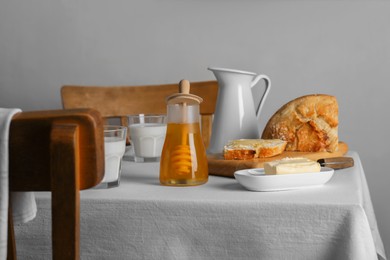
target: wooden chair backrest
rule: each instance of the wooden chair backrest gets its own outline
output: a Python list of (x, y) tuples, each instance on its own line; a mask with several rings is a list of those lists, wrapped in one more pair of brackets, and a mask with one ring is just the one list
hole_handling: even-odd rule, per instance
[[(79, 246), (80, 228), (79, 218), (80, 198), (79, 191), (90, 188), (100, 183), (104, 175), (104, 132), (103, 128), (104, 122), (99, 112), (92, 109), (78, 109), (74, 110), (65, 110), (22, 112), (15, 115), (11, 121), (9, 143), (9, 155), (10, 191), (50, 191), (52, 195), (52, 235), (53, 259), (79, 259)], [(16, 259), (16, 250), (12, 219), (10, 217), (9, 242), (9, 259)], [(8, 216), (12, 215), (12, 206)]]
[[(166, 114), (166, 97), (174, 93), (179, 92), (178, 84), (166, 84), (162, 85), (128, 86), (82, 86), (68, 85), (62, 87), (61, 92), (63, 107), (67, 109), (72, 108), (93, 108), (97, 110), (106, 118), (121, 118), (121, 124), (127, 126), (127, 115), (136, 114)], [(201, 82), (191, 82), (190, 87), (190, 92), (203, 98), (203, 102), (200, 105), (201, 122), (202, 136), (206, 147), (208, 146), (211, 134), (212, 122), (212, 117), (214, 113), (218, 91), (218, 86), (217, 81), (205, 81)]]

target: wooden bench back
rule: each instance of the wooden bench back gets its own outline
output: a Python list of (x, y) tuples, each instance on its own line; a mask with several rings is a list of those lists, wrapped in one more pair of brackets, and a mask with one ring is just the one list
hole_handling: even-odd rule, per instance
[[(97, 110), (106, 118), (121, 118), (121, 124), (127, 126), (127, 115), (136, 114), (166, 114), (166, 110), (167, 106), (165, 100), (168, 95), (179, 92), (178, 84), (165, 84), (161, 85), (129, 86), (84, 86), (68, 85), (62, 87), (61, 92), (63, 107), (67, 109), (74, 108), (92, 108)], [(200, 106), (201, 121), (202, 137), (207, 148), (211, 135), (212, 121), (212, 117), (214, 113), (218, 91), (218, 86), (217, 81), (204, 81), (202, 82), (191, 82), (190, 86), (191, 88), (190, 92), (203, 98), (203, 101)]]

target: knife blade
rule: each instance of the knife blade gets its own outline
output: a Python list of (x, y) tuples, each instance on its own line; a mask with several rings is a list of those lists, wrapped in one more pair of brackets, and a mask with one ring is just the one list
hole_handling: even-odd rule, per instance
[(342, 169), (352, 167), (354, 166), (354, 162), (353, 158), (349, 157), (329, 157), (331, 158), (326, 158), (318, 159), (317, 161), (321, 166), (322, 167), (327, 167), (335, 169)]

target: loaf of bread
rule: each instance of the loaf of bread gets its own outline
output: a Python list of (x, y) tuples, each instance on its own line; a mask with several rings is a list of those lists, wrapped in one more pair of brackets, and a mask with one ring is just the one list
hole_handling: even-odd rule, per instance
[(262, 136), (263, 139), (281, 139), (287, 141), (286, 151), (318, 152), (321, 151), (334, 152), (338, 150), (338, 103), (334, 96), (319, 94), (299, 97), (289, 102), (280, 108), (270, 119), (264, 129)]
[(262, 139), (240, 139), (234, 140), (228, 142), (224, 147), (224, 159), (229, 160), (245, 160), (249, 159), (271, 157), (280, 154), (284, 151), (287, 144), (287, 142), (279, 139), (264, 140)]

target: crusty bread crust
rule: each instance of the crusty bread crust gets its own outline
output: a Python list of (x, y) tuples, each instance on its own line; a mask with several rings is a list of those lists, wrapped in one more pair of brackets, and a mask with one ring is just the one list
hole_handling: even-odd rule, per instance
[(338, 150), (338, 103), (334, 96), (319, 94), (299, 97), (289, 102), (280, 108), (269, 120), (262, 134), (262, 139), (278, 138), (287, 141), (286, 151), (318, 152), (323, 151), (333, 152)]
[(285, 149), (287, 142), (279, 139), (266, 140), (258, 139), (240, 139), (238, 140), (231, 140), (228, 144), (224, 146), (224, 159), (229, 160), (245, 160), (259, 158), (271, 157), (282, 153)]

